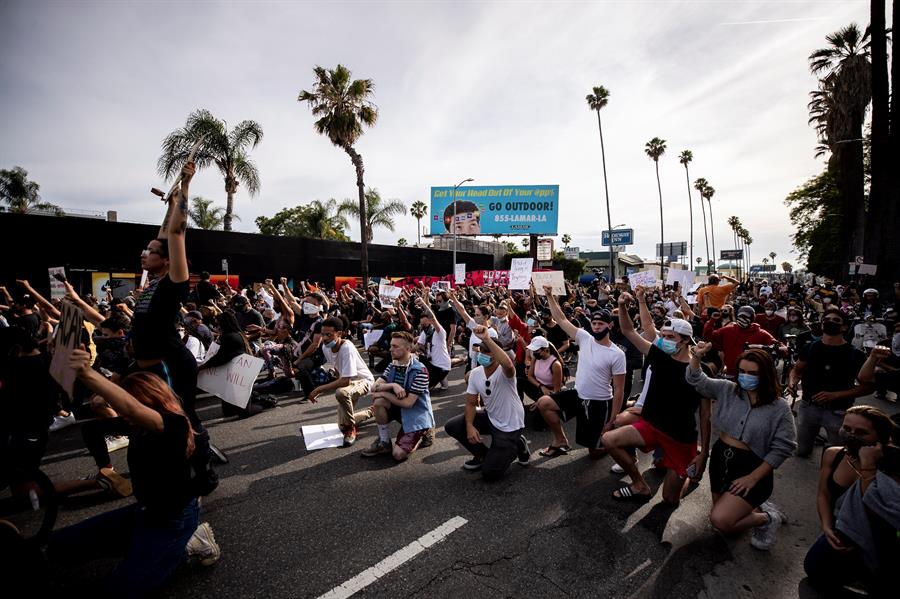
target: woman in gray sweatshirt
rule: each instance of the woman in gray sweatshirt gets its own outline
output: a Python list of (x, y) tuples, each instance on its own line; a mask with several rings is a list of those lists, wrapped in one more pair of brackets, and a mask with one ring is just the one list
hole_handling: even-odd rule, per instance
[(762, 350), (747, 350), (738, 357), (737, 381), (708, 378), (700, 368), (700, 359), (712, 348), (711, 344), (701, 342), (692, 348), (692, 360), (684, 376), (704, 396), (714, 400), (712, 424), (720, 437), (711, 449), (710, 477), (713, 505), (709, 518), (712, 526), (724, 534), (735, 534), (752, 527), (751, 546), (766, 551), (774, 544), (776, 532), (785, 517), (768, 499), (773, 490), (773, 471), (792, 454), (796, 447), (796, 432), (793, 416), (787, 403), (782, 399), (774, 364), (768, 353)]

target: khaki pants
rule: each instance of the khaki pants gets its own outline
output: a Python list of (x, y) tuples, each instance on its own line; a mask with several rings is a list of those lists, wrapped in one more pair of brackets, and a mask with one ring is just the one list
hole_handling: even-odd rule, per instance
[(357, 426), (366, 420), (373, 417), (373, 411), (371, 407), (361, 411), (355, 412), (356, 403), (361, 396), (365, 395), (369, 392), (370, 384), (368, 381), (362, 379), (352, 382), (346, 386), (336, 390), (335, 395), (338, 406), (338, 422), (342, 430), (351, 426)]

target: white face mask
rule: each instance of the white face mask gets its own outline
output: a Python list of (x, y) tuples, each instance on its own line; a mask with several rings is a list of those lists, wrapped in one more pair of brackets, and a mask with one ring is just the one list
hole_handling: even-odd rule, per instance
[(319, 307), (313, 304), (305, 301), (302, 305), (303, 314), (310, 315), (318, 314), (320, 309)]
[(772, 310), (766, 310), (765, 313), (768, 317), (770, 317), (774, 315), (774, 311)]

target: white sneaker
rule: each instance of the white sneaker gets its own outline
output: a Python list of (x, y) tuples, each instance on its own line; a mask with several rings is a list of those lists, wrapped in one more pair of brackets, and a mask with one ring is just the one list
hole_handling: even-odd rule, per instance
[(211, 526), (206, 521), (199, 525), (186, 545), (187, 557), (196, 559), (204, 566), (209, 566), (215, 563), (220, 558), (220, 548), (215, 540)]
[(75, 420), (74, 413), (70, 412), (67, 416), (60, 416), (58, 415), (54, 416), (53, 421), (49, 427), (49, 432), (54, 432), (75, 424)]
[(610, 472), (614, 474), (621, 475), (625, 473), (624, 469), (617, 463), (614, 463), (610, 468)]
[(107, 450), (110, 453), (129, 446), (129, 438), (126, 436), (106, 436), (105, 438)]
[(440, 383), (440, 388), (443, 389), (448, 389), (449, 387), (449, 383), (445, 377)]
[(759, 550), (768, 551), (775, 544), (777, 532), (781, 525), (786, 519), (783, 513), (773, 504), (767, 501), (760, 506), (761, 510), (768, 516), (769, 522), (759, 527), (753, 529), (750, 542), (751, 546)]

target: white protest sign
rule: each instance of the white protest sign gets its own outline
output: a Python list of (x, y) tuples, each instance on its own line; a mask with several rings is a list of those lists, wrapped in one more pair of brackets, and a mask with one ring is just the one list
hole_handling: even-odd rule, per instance
[(148, 281), (148, 276), (149, 274), (147, 270), (143, 270), (140, 285), (140, 287), (142, 290), (146, 288)]
[(693, 286), (695, 282), (695, 276), (693, 272), (685, 270), (669, 269), (666, 282), (669, 285), (673, 285), (676, 281), (679, 285), (679, 292), (684, 298), (685, 294), (685, 290)]
[(384, 331), (383, 329), (378, 329), (365, 333), (364, 334), (364, 347), (369, 348), (380, 340), (383, 335)]
[(513, 258), (511, 261), (511, 266), (509, 274), (509, 283), (508, 288), (511, 290), (520, 289), (524, 290), (529, 288), (533, 264), (533, 258)]
[(383, 305), (390, 305), (392, 306), (399, 297), (401, 292), (401, 288), (382, 282), (380, 282), (378, 291), (379, 297)]
[[(242, 354), (232, 359), (229, 363), (216, 367), (207, 368), (199, 373), (196, 385), (201, 389), (218, 397), (228, 403), (243, 409), (248, 405), (253, 386), (264, 364), (264, 360), (247, 354)], [(219, 350), (219, 345), (212, 343), (208, 351), (206, 362)]]
[(454, 275), (454, 279), (456, 284), (464, 284), (466, 279), (465, 275), (466, 271), (466, 267), (465, 263), (455, 264)]
[(327, 448), (343, 447), (343, 433), (337, 423), (330, 424), (324, 424), (301, 426), (301, 433), (304, 439), (306, 445), (306, 449), (310, 451)]
[(50, 282), (51, 299), (60, 299), (64, 297), (66, 293), (65, 284), (59, 280), (53, 275), (61, 276), (63, 281), (66, 279), (66, 276), (64, 267), (50, 267), (48, 270)]
[(544, 295), (543, 289), (543, 285), (552, 285), (554, 296), (561, 296), (566, 295), (566, 289), (563, 271), (544, 271), (542, 272), (535, 272), (531, 273), (532, 280), (539, 295)]
[(55, 342), (55, 348), (49, 369), (51, 375), (69, 396), (73, 398), (73, 389), (76, 376), (76, 372), (70, 368), (69, 363), (72, 353), (81, 342), (81, 335), (83, 328), (83, 311), (70, 302), (65, 302), (61, 304), (61, 314), (59, 324), (54, 338)]
[(652, 271), (647, 270), (645, 271), (640, 271), (627, 276), (632, 289), (636, 289), (638, 286), (649, 287), (655, 287), (657, 284), (656, 273)]

